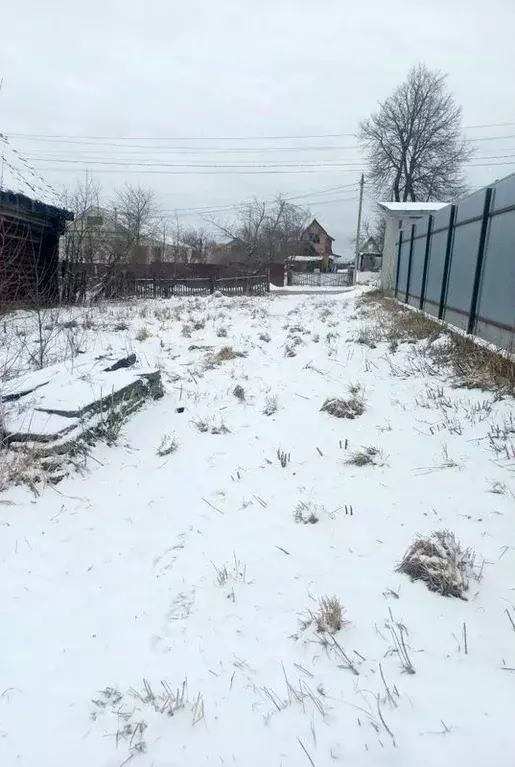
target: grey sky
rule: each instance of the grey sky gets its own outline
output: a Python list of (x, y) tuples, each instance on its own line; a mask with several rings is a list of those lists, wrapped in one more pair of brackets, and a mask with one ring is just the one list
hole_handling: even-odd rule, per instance
[[(506, 123), (513, 125), (466, 130), (471, 139), (512, 135), (511, 139), (478, 141), (478, 153), (468, 172), (471, 185), (481, 185), (515, 170), (515, 107), (513, 102), (515, 5), (512, 0), (389, 0), (347, 1), (343, 0), (150, 0), (146, 2), (95, 0), (79, 7), (53, 0), (28, 0), (21, 5), (2, 3), (0, 25), (4, 32), (0, 54), (0, 77), (5, 78), (0, 96), (0, 129), (22, 155), (29, 158), (53, 186), (72, 182), (88, 168), (101, 182), (106, 193), (126, 180), (154, 187), (167, 210), (228, 206), (250, 197), (270, 198), (280, 192), (300, 198), (336, 238), (335, 251), (346, 253), (355, 225), (357, 191), (332, 188), (357, 183), (362, 164), (354, 135), (359, 121), (404, 78), (410, 66), (420, 61), (449, 72), (449, 83), (463, 109), (465, 126)], [(35, 140), (17, 134), (73, 136), (168, 137), (169, 141), (108, 140), (102, 145)], [(306, 136), (318, 134), (350, 134), (333, 138), (216, 140), (210, 137)], [(164, 168), (163, 163), (233, 165), (237, 168)], [(268, 172), (285, 168), (241, 168), (242, 163), (253, 165), (291, 164), (289, 173)], [(202, 213), (180, 213), (184, 225), (199, 225)], [(98, 160), (130, 164), (106, 166), (117, 173), (108, 173)], [(231, 211), (219, 211), (215, 217), (226, 220)], [(178, 173), (145, 173), (141, 170), (182, 171)], [(336, 167), (322, 167), (321, 163), (342, 163)], [(135, 166), (130, 163), (157, 163), (153, 166)]]

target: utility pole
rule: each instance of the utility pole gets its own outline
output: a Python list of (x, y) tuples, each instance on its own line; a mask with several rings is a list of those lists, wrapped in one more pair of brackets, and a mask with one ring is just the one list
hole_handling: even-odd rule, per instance
[(359, 255), (360, 247), (361, 225), (362, 212), (364, 188), (365, 178), (363, 173), (360, 180), (360, 189), (358, 213), (356, 235), (355, 255), (354, 276), (353, 283), (357, 285), (357, 277), (359, 269)]

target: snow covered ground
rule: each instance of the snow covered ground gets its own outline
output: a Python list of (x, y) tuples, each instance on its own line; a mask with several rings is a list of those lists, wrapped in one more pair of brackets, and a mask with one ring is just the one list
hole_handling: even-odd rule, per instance
[[(136, 352), (142, 365), (161, 366), (166, 397), (147, 405), (123, 427), (117, 446), (96, 445), (85, 475), (77, 474), (35, 496), (28, 489), (13, 486), (0, 496), (0, 765), (26, 767), (176, 767), (231, 764), (248, 767), (354, 765), (510, 765), (514, 764), (515, 632), (515, 570), (514, 465), (510, 437), (512, 401), (486, 392), (453, 388), (449, 376), (424, 377), (410, 361), (417, 345), (370, 347), (356, 342), (365, 319), (355, 307), (362, 288), (338, 296), (274, 295), (256, 299), (214, 297), (113, 305), (69, 312), (85, 349)], [(442, 597), (394, 570), (416, 535), (447, 528), (475, 551), (478, 579), (471, 579), (467, 601)], [(363, 386), (365, 411), (350, 421), (320, 411), (327, 397), (346, 397), (354, 384)], [(310, 618), (323, 598), (335, 595), (344, 607), (344, 625), (335, 634), (319, 633)], [(374, 447), (373, 462), (362, 466), (347, 462), (362, 447)], [(415, 673), (407, 673), (394, 642), (400, 635)], [(19, 315), (13, 326), (19, 329), (27, 320)], [(314, 512), (317, 524), (301, 522)]]

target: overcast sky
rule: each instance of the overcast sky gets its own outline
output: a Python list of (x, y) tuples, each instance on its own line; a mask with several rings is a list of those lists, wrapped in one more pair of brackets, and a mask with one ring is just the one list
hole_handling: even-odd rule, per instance
[[(515, 170), (515, 44), (515, 3), (511, 0), (361, 0), (145, 0), (93, 0), (81, 5), (54, 0), (27, 0), (22, 4), (1, 2), (0, 93), (0, 131), (8, 136), (11, 145), (33, 164), (53, 187), (71, 183), (87, 169), (101, 181), (106, 195), (126, 181), (155, 187), (166, 209), (178, 210), (185, 225), (198, 225), (205, 214), (226, 220), (234, 203), (255, 196), (266, 200), (281, 192), (305, 203), (336, 239), (335, 252), (347, 254), (355, 223), (357, 204), (356, 186), (363, 164), (354, 136), (358, 123), (404, 78), (410, 66), (420, 61), (449, 73), (449, 84), (464, 110), (464, 126), (486, 126), (466, 129), (470, 138), (482, 139), (468, 172), (471, 185), (481, 185)], [(227, 208), (212, 214), (184, 209)]]

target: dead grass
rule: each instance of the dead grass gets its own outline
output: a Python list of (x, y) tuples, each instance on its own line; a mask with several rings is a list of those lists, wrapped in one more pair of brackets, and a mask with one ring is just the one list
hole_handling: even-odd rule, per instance
[(164, 435), (159, 446), (156, 451), (157, 455), (160, 457), (165, 457), (171, 455), (177, 451), (179, 444), (175, 437), (170, 438), (168, 435)]
[(349, 396), (347, 399), (337, 398), (327, 398), (321, 407), (321, 411), (326, 412), (337, 418), (354, 419), (362, 415), (365, 410), (365, 400), (363, 390), (357, 385), (349, 387)]
[(262, 413), (267, 416), (270, 416), (276, 413), (278, 408), (278, 399), (277, 395), (267, 395), (265, 398), (265, 403)]
[(230, 433), (230, 429), (226, 425), (223, 418), (216, 422), (209, 419), (200, 418), (192, 421), (193, 424), (200, 433), (209, 433), (214, 435), (218, 435)]
[(316, 504), (309, 502), (299, 502), (295, 508), (293, 516), (296, 523), (301, 524), (315, 524), (319, 522), (321, 508)]
[(317, 609), (313, 611), (310, 610), (300, 617), (299, 621), (301, 629), (304, 630), (313, 625), (317, 633), (322, 634), (334, 634), (340, 630), (348, 621), (344, 620), (344, 609), (342, 604), (338, 597), (326, 595), (319, 600)]
[(344, 463), (361, 467), (369, 465), (384, 465), (384, 457), (381, 450), (373, 446), (370, 446), (354, 452)]
[(271, 339), (269, 334), (265, 332), (263, 332), (258, 335), (259, 340), (260, 340), (266, 343), (269, 343)]
[(238, 358), (242, 358), (247, 356), (246, 352), (234, 350), (232, 346), (224, 346), (215, 353), (209, 356), (206, 361), (206, 368), (213, 368), (227, 361), (231, 361)]
[(422, 312), (402, 305), (393, 300), (384, 297), (380, 291), (372, 291), (363, 295), (359, 300), (362, 315), (367, 318), (366, 330), (367, 336), (373, 343), (388, 342), (393, 352), (400, 343), (415, 343), (426, 340), (425, 346), (418, 345), (414, 353), (412, 364), (413, 370), (431, 375), (440, 375), (443, 367), (451, 371), (457, 385), (512, 394), (515, 393), (515, 359), (510, 351), (498, 350), (475, 341), (473, 337), (463, 335), (448, 328)]
[(466, 600), (465, 593), (469, 587), (469, 581), (473, 573), (475, 555), (471, 548), (463, 549), (453, 533), (447, 530), (433, 532), (430, 536), (419, 536), (410, 546), (395, 571), (409, 575), (412, 580), (421, 580), (425, 582), (429, 590), (437, 592), (444, 596), (451, 596)]
[(244, 388), (240, 385), (236, 385), (233, 391), (233, 395), (239, 400), (242, 402), (246, 401), (245, 400), (245, 392)]
[(142, 327), (138, 332), (136, 336), (136, 341), (137, 339), (140, 343), (146, 340), (151, 337), (151, 334), (146, 327)]

